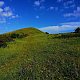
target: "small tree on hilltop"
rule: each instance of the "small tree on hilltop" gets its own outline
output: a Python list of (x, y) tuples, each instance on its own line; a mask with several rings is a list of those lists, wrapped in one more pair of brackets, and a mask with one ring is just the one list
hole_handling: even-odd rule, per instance
[(46, 32), (44, 33), (48, 34), (50, 33)]
[(79, 27), (75, 29), (75, 33), (80, 33), (80, 27)]

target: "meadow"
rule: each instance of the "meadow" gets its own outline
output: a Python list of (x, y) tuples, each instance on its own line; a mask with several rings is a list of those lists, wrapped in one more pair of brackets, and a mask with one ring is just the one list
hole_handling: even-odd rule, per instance
[[(27, 28), (23, 29), (8, 33), (4, 34), (8, 36), (10, 40), (10, 42), (8, 41), (6, 41), (7, 46), (5, 47), (1, 47), (0, 50), (0, 80), (80, 80), (80, 37), (80, 33), (78, 34), (74, 33), (68, 34), (47, 34), (38, 30), (34, 28)], [(19, 36), (26, 35), (23, 37), (9, 37), (12, 33), (15, 33), (21, 35)], [(71, 36), (71, 37), (69, 36), (70, 34)], [(67, 37), (64, 36), (66, 35)], [(74, 36), (77, 35), (79, 36)]]

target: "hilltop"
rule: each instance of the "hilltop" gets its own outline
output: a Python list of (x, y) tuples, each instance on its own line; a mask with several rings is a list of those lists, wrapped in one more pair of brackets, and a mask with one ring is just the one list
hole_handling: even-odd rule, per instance
[(22, 29), (7, 33), (0, 36), (0, 40), (4, 42), (0, 42), (3, 43), (4, 43), (3, 46), (6, 43), (7, 46), (3, 47), (0, 48), (0, 80), (79, 80), (80, 78), (80, 44), (80, 33), (76, 33), (58, 34), (47, 34), (37, 29), (33, 28), (25, 28), (23, 29)]
[(25, 28), (21, 29), (11, 32), (8, 33), (12, 33), (21, 34), (22, 33), (30, 35), (32, 34), (33, 35), (41, 33), (43, 33), (43, 32), (35, 28), (31, 27), (29, 28)]
[(13, 41), (18, 38), (19, 39), (29, 36), (40, 35), (38, 34), (43, 34), (45, 33), (35, 28), (31, 28), (33, 27), (29, 28), (25, 28), (14, 31), (10, 32), (0, 35), (0, 47), (6, 47), (7, 46), (6, 42), (10, 42)]

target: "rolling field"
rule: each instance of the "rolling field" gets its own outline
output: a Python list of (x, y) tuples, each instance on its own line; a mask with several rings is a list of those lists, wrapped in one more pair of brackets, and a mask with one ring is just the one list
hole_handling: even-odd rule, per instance
[(0, 48), (0, 80), (80, 80), (80, 37), (64, 38), (54, 38), (54, 35), (46, 34), (38, 30), (33, 28), (28, 28), (30, 29), (25, 29), (17, 31), (14, 32), (19, 34), (22, 33), (29, 35), (25, 37), (20, 39), (21, 38), (15, 38), (15, 41), (9, 42), (7, 42), (7, 47), (3, 48)]

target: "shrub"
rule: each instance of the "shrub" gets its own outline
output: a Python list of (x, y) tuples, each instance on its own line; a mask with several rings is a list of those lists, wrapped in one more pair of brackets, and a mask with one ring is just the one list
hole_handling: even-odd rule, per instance
[(0, 35), (0, 40), (6, 42), (10, 42), (14, 40), (9, 36), (5, 35)]
[(7, 45), (6, 41), (7, 42), (15, 41), (14, 40), (14, 38), (22, 38), (27, 36), (27, 34), (21, 33), (22, 34), (13, 33), (11, 34), (6, 34), (0, 35), (0, 48), (3, 47), (5, 48)]
[(27, 34), (22, 33), (20, 34), (19, 34), (18, 38), (23, 38), (27, 36)]
[(61, 36), (55, 38), (69, 38), (76, 37), (80, 37), (80, 33), (69, 33), (67, 34), (61, 34)]
[(19, 36), (19, 34), (12, 33), (10, 36), (12, 38), (18, 38)]
[(1, 47), (5, 48), (7, 46), (6, 42), (5, 42), (1, 40), (0, 41), (0, 49)]
[(9, 36), (12, 38), (23, 38), (27, 36), (27, 34), (21, 33), (22, 34), (13, 33)]
[(5, 35), (0, 35), (0, 49), (1, 47), (5, 48), (7, 45), (6, 41), (7, 42), (9, 42), (13, 41), (13, 39), (7, 35), (3, 34)]
[(50, 33), (46, 32), (44, 33), (48, 34)]

